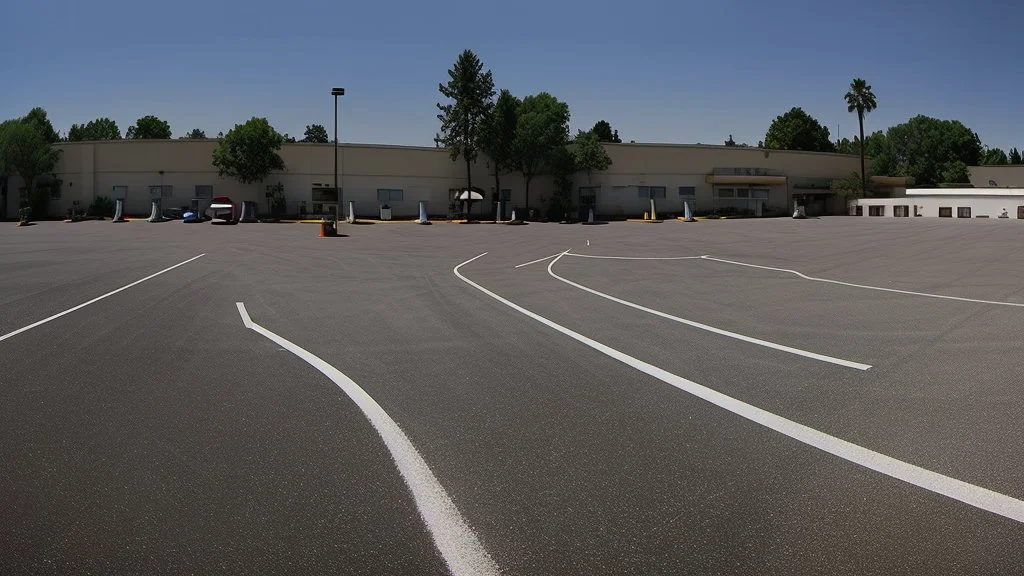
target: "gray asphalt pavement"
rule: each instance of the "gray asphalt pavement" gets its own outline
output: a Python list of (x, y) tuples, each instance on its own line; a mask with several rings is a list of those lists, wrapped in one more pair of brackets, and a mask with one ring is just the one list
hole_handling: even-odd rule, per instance
[(204, 257), (0, 343), (0, 573), (255, 573), (446, 574), (445, 563), (385, 445), (361, 411), (337, 386), (303, 361), (242, 325), (234, 302), (244, 302), (253, 321), (315, 354), (357, 382), (402, 428), (504, 574), (1016, 574), (1024, 563), (1024, 525), (842, 460), (709, 404), (597, 352), (499, 303), (455, 277), (453, 266), (487, 251), (461, 273), (518, 305), (627, 354), (766, 410), (900, 460), (1024, 500), (1020, 382), (1014, 359), (1024, 343), (1021, 308), (924, 298), (807, 281), (782, 273), (701, 260), (633, 261), (562, 257), (553, 268), (561, 276), (618, 298), (741, 334), (872, 365), (868, 372), (837, 366), (697, 330), (589, 294), (550, 277), (545, 263), (513, 266), (566, 250), (593, 255), (668, 257), (704, 254), (854, 283), (1021, 303), (1023, 222), (832, 219), (605, 225), (341, 225), (344, 238), (317, 238), (315, 226), (45, 223), (28, 228), (0, 227), (0, 336), (202, 253)]

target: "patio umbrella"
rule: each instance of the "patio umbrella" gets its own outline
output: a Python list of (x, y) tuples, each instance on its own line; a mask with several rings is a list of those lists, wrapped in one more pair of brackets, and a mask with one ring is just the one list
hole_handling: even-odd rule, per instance
[(457, 195), (456, 199), (462, 201), (479, 201), (484, 199), (483, 195), (477, 191), (471, 190), (464, 190)]

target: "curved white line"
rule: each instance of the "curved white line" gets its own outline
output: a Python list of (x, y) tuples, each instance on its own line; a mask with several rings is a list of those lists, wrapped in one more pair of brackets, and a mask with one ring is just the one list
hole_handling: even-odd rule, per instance
[[(634, 260), (682, 260), (701, 259), (706, 257), (704, 256), (667, 257), (636, 257), (614, 256), (588, 255), (573, 253), (564, 253), (564, 255), (574, 257), (600, 259)], [(558, 256), (557, 254), (548, 258)]]
[(22, 333), (83, 308), (87, 306), (123, 291), (198, 259), (206, 255), (204, 253), (169, 267), (119, 288), (80, 304), (46, 318), (33, 323), (21, 328), (0, 336), (0, 342)]
[(330, 379), (355, 402), (379, 434), (390, 452), (439, 551), (453, 574), (457, 576), (498, 575), (499, 570), (418, 451), (398, 425), (370, 395), (351, 379), (320, 358), (282, 337), (251, 321), (243, 303), (236, 303), (244, 325), (267, 338), (302, 359)]
[(572, 281), (560, 276), (553, 272), (553, 266), (563, 255), (571, 255), (571, 253), (563, 253), (550, 262), (547, 269), (549, 275), (562, 282), (587, 292), (626, 306), (652, 314), (673, 321), (720, 335), (777, 350), (821, 361), (859, 370), (870, 370), (871, 365), (820, 354), (751, 337), (672, 315), (612, 296)]
[(917, 296), (976, 303), (1016, 307), (1024, 307), (1024, 303), (986, 300), (904, 290), (898, 289), (866, 285), (809, 276), (794, 270), (746, 263), (711, 257), (706, 255), (701, 257), (702, 259), (740, 266), (783, 272), (795, 275), (806, 280), (841, 285), (851, 287), (896, 293)]
[(927, 490), (1007, 518), (1024, 523), (1024, 501), (929, 470), (868, 449), (782, 417), (661, 369), (573, 331), (522, 307), (486, 289), (465, 277), (458, 271), (461, 267), (481, 257), (484, 253), (455, 267), (453, 273), (469, 285), (526, 316), (614, 359), (721, 408), (803, 443), (853, 463)]
[(526, 266), (544, 261), (555, 257), (559, 255), (558, 253), (552, 255), (521, 264), (515, 266), (515, 268), (520, 268)]

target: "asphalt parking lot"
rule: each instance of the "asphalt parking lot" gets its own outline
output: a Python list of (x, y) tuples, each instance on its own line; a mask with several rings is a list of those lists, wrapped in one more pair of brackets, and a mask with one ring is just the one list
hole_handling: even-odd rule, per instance
[(341, 224), (341, 238), (318, 238), (316, 226), (296, 224), (203, 225), (91, 222), (0, 228), (0, 574), (277, 573), (420, 574), (1016, 574), (1024, 564), (1024, 377), (1016, 364), (1024, 347), (1024, 221), (826, 218), (575, 225)]

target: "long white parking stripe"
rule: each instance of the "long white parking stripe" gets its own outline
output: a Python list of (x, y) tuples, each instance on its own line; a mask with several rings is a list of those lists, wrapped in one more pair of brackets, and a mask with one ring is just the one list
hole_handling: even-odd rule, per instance
[(401, 475), (412, 493), (415, 503), (439, 551), (454, 575), (498, 575), (498, 569), (422, 457), (399, 426), (372, 397), (350, 378), (317, 356), (282, 337), (251, 321), (243, 303), (236, 304), (244, 325), (274, 342), (303, 360), (329, 378), (354, 401), (380, 435), (392, 456)]
[(516, 304), (473, 282), (460, 273), (460, 268), (487, 254), (486, 252), (456, 266), (453, 271), (456, 276), (481, 292), (530, 318), (610, 357), (675, 387), (735, 414), (811, 446), (851, 462), (930, 491), (1019, 522), (1024, 522), (1024, 501), (1020, 500), (898, 460), (787, 419), (661, 369), (573, 331)]
[(794, 270), (746, 263), (717, 258), (705, 255), (700, 258), (706, 260), (753, 268), (769, 270), (793, 274), (806, 280), (841, 285), (851, 287), (933, 298), (967, 302), (1014, 307), (1024, 307), (1024, 303), (986, 300), (904, 290), (845, 282), (841, 281), (809, 276)]
[(554, 278), (569, 285), (617, 303), (683, 324), (720, 335), (776, 350), (846, 367), (862, 370), (870, 369), (871, 365), (820, 354), (736, 333), (655, 310), (593, 289), (560, 276), (553, 272), (553, 266), (563, 256), (570, 255), (570, 253), (563, 253), (551, 261), (547, 268), (548, 273)]
[(706, 257), (704, 256), (694, 256), (672, 257), (637, 257), (615, 256), (593, 255), (589, 255), (574, 253), (564, 253), (566, 256), (583, 258), (602, 259), (633, 260), (682, 260), (701, 259)]
[(205, 256), (207, 254), (204, 253), (167, 268), (90, 300), (21, 328), (0, 336), (0, 341), (2, 341), (71, 313), (113, 295), (128, 289), (153, 278)]
[(521, 264), (515, 266), (515, 268), (520, 268), (526, 266), (544, 261), (556, 257), (561, 253), (557, 253), (552, 255), (534, 260)]

